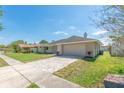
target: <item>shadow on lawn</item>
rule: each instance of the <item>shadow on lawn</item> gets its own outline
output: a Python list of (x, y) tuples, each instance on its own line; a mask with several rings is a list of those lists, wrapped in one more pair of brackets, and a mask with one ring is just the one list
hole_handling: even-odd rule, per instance
[(84, 60), (90, 62), (95, 62), (98, 57), (100, 57), (100, 55), (95, 56), (97, 57), (89, 57), (81, 58)]

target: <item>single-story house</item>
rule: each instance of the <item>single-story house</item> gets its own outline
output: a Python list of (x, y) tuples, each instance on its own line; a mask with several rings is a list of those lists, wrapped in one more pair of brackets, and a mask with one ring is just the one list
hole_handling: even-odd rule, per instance
[[(57, 52), (55, 50), (57, 49), (51, 44), (19, 44), (18, 47), (22, 53), (55, 53)], [(54, 52), (54, 51), (55, 51), (56, 52)]]
[(99, 40), (88, 38), (85, 36), (86, 37), (72, 36), (71, 37), (64, 39), (60, 39), (62, 40), (55, 41), (49, 44), (41, 44), (31, 45), (23, 44), (19, 44), (19, 46), (23, 53), (23, 51), (26, 51), (38, 53), (57, 53), (59, 55), (73, 56), (86, 57), (86, 56), (90, 57), (94, 57), (98, 55), (100, 51), (100, 47), (101, 43)]

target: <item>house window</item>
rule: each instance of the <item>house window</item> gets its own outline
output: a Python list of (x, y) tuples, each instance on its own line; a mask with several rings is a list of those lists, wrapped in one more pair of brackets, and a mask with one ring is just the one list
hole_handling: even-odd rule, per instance
[(48, 50), (48, 47), (45, 47), (45, 50)]

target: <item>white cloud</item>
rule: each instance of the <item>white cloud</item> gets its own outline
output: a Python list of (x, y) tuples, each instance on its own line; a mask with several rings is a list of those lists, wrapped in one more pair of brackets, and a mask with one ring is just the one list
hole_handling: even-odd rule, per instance
[(109, 38), (105, 37), (100, 39), (99, 39), (104, 45), (108, 45), (111, 41)]
[(94, 33), (92, 34), (94, 35), (101, 35), (107, 33), (107, 31), (98, 31)]
[(77, 28), (74, 26), (69, 26), (69, 29), (74, 30)]
[(54, 34), (58, 35), (62, 34), (60, 35), (68, 35), (68, 33), (61, 31), (57, 31), (55, 32), (54, 33)]

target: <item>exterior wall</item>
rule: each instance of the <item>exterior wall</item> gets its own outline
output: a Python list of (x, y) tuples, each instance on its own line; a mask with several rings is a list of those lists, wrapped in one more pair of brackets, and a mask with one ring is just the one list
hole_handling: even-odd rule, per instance
[(114, 42), (113, 43), (110, 49), (110, 52), (112, 56), (124, 56), (124, 39), (121, 39), (123, 40), (119, 40)]
[(30, 51), (34, 52), (32, 53), (37, 53), (38, 52), (38, 48), (30, 48)]
[[(89, 56), (94, 57), (99, 54), (100, 49), (100, 45), (96, 43), (86, 43), (86, 56)], [(88, 52), (92, 53), (89, 55)]]
[(95, 56), (99, 55), (100, 51), (100, 44), (96, 43), (95, 42), (96, 48), (96, 55)]
[(99, 54), (100, 50), (100, 44), (96, 43), (95, 42), (96, 52), (95, 56), (97, 56)]
[(110, 49), (111, 52), (111, 55), (114, 56), (124, 56), (124, 43), (122, 43), (118, 46), (115, 45), (117, 44), (113, 44), (111, 47), (111, 51)]
[(55, 49), (57, 49), (56, 46), (51, 46), (47, 48), (49, 49), (45, 51), (45, 48), (43, 47), (39, 47), (38, 49), (38, 53), (46, 53), (44, 52), (49, 53), (56, 53), (57, 50)]
[(62, 46), (63, 45), (57, 45), (57, 53), (58, 51), (60, 56), (62, 53), (62, 49), (63, 51)]
[(38, 53), (44, 53), (44, 48), (42, 47), (38, 47)]
[(46, 53), (53, 53), (53, 51), (52, 47), (48, 47), (48, 50), (46, 50)]
[[(96, 53), (96, 47), (94, 43), (87, 43), (86, 46), (86, 56), (88, 56), (95, 57)], [(88, 52), (92, 53), (89, 55)]]
[(56, 54), (57, 52), (57, 46), (52, 46), (52, 52)]

